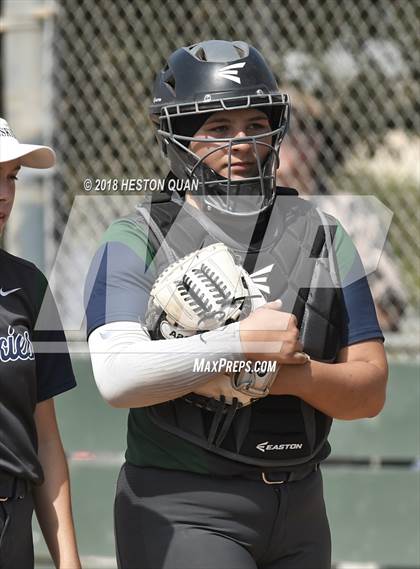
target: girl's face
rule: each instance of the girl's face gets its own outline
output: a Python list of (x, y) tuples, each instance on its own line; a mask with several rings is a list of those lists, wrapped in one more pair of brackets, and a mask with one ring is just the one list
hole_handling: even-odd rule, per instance
[(20, 168), (20, 163), (18, 159), (6, 162), (0, 162), (0, 235), (1, 235), (12, 210), (15, 194), (15, 182), (17, 179), (17, 174)]
[[(229, 145), (225, 142), (211, 142), (211, 138), (234, 138), (256, 136), (272, 131), (267, 115), (263, 112), (255, 109), (238, 109), (240, 110), (222, 111), (213, 113), (195, 134), (193, 138), (207, 138), (208, 142), (191, 141), (189, 149), (199, 157), (204, 159), (204, 163), (220, 175), (229, 178)], [(269, 153), (269, 147), (256, 143), (256, 150), (251, 142), (231, 145), (230, 171), (232, 180), (237, 180), (258, 175), (257, 154), (262, 164)], [(258, 141), (267, 144), (271, 144), (271, 136), (259, 138)], [(220, 146), (225, 146), (219, 150), (208, 155), (209, 152)]]

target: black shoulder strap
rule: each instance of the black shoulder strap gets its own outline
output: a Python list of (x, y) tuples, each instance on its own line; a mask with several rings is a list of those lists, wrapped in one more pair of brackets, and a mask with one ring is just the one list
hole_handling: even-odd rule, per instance
[(169, 264), (176, 261), (176, 257), (167, 243), (163, 234), (158, 225), (155, 221), (147, 208), (140, 204), (136, 209), (137, 213), (143, 218), (147, 225), (149, 229), (149, 240), (151, 236), (152, 245), (155, 250), (155, 257), (158, 255), (164, 255)]

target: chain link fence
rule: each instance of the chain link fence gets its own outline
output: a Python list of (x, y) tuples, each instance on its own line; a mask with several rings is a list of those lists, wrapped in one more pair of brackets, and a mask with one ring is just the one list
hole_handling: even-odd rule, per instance
[[(59, 157), (51, 206), (53, 218), (50, 237), (50, 264), (55, 260), (56, 293), (64, 312), (72, 312), (75, 290), (79, 288), (86, 262), (106, 226), (116, 217), (130, 211), (141, 196), (89, 196), (89, 208), (83, 199), (83, 180), (146, 179), (165, 177), (167, 166), (163, 163), (147, 113), (155, 76), (173, 49), (205, 39), (243, 39), (258, 48), (269, 62), (283, 89), (290, 92), (294, 111), (278, 182), (294, 186), (304, 193), (374, 195), (394, 213), (380, 274), (371, 277), (377, 302), (390, 312), (384, 327), (390, 331), (388, 349), (405, 354), (417, 348), (418, 336), (419, 267), (418, 234), (419, 191), (419, 99), (414, 89), (420, 73), (414, 54), (418, 53), (419, 4), (410, 0), (362, 0), (351, 2), (309, 0), (305, 2), (269, 0), (148, 0), (69, 0), (54, 3), (53, 64), (53, 145)], [(376, 224), (369, 215), (359, 217), (359, 223), (352, 226), (351, 203), (343, 202), (336, 213), (361, 248), (366, 239), (362, 226)]]

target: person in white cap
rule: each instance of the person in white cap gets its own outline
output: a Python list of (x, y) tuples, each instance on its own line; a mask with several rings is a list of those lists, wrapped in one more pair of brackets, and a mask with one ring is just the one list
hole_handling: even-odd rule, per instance
[[(80, 568), (71, 509), (68, 469), (55, 416), (53, 397), (72, 388), (76, 385), (64, 334), (55, 304), (45, 276), (34, 264), (12, 255), (0, 248), (0, 503), (0, 565), (3, 569), (30, 568), (34, 566), (34, 557), (31, 521), (34, 508), (56, 568)], [(19, 143), (5, 119), (0, 119), (0, 235), (2, 234), (13, 207), (17, 175), (21, 167), (48, 168), (55, 164), (55, 152), (49, 147)], [(50, 353), (51, 342), (59, 342), (59, 353)], [(38, 329), (37, 323), (42, 318), (42, 330)]]

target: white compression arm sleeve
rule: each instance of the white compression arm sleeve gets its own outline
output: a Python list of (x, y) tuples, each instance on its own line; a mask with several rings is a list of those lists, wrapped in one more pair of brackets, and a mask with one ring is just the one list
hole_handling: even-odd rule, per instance
[(102, 397), (112, 405), (118, 407), (144, 407), (177, 398), (190, 392), (196, 387), (205, 383), (218, 373), (206, 371), (194, 371), (194, 361), (202, 358), (211, 364), (224, 358), (228, 361), (243, 360), (239, 330), (239, 322), (230, 324), (220, 329), (193, 336), (188, 338), (152, 341), (146, 329), (136, 322), (114, 322), (102, 326), (94, 330), (89, 337), (89, 346), (95, 380)]

